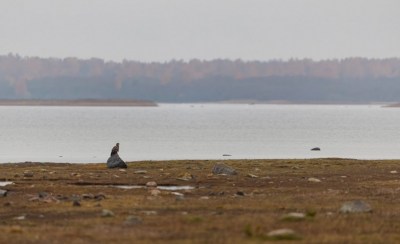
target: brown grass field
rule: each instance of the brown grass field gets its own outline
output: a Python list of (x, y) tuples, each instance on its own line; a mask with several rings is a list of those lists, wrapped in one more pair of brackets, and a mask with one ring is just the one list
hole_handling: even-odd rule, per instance
[[(0, 243), (209, 243), (261, 243), (265, 242), (292, 243), (400, 243), (400, 160), (383, 160), (379, 161), (340, 159), (311, 159), (307, 160), (224, 160), (223, 163), (236, 169), (239, 174), (232, 176), (210, 174), (217, 160), (130, 162), (127, 170), (107, 169), (105, 164), (77, 164), (31, 163), (0, 164), (0, 181), (11, 181), (15, 183), (0, 187), (8, 193), (0, 198)], [(363, 200), (371, 205), (373, 212), (342, 214), (339, 210), (343, 203), (352, 200)], [(277, 240), (267, 236), (268, 232), (282, 228), (289, 228), (296, 232), (293, 240)], [(194, 186), (191, 190), (158, 190), (143, 185), (153, 180), (160, 186)], [(295, 221), (281, 217), (292, 212), (306, 213), (306, 218)], [(116, 185), (139, 185), (145, 187), (134, 189), (120, 189)], [(114, 216), (101, 216), (104, 209), (112, 211)], [(186, 173), (194, 178), (186, 180), (179, 179)], [(309, 177), (319, 178), (322, 182), (310, 182)]]

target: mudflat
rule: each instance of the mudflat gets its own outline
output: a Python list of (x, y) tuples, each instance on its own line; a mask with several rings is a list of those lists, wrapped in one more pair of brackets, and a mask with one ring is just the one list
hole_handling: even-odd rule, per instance
[[(161, 243), (165, 242), (180, 243), (256, 243), (266, 241), (289, 241), (299, 243), (400, 243), (400, 160), (359, 160), (330, 158), (326, 159), (288, 160), (232, 160), (158, 161), (128, 162), (128, 169), (107, 169), (105, 163), (93, 164), (26, 163), (0, 164), (0, 243)], [(343, 212), (343, 203), (355, 201), (367, 204), (370, 208), (365, 211)], [(236, 175), (219, 175), (211, 173), (214, 165), (220, 162), (236, 170)]]

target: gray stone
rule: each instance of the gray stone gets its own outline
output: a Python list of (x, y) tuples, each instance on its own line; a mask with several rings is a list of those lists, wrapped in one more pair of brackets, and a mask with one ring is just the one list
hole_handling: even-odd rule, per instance
[(296, 233), (291, 229), (283, 228), (284, 229), (279, 229), (271, 231), (267, 234), (268, 237), (272, 239), (283, 240), (288, 240), (297, 239)]
[(149, 181), (151, 182), (147, 182), (146, 185), (148, 187), (157, 187), (157, 183), (154, 181)]
[(72, 206), (76, 207), (80, 207), (81, 205), (79, 201), (78, 200), (74, 200)]
[(107, 209), (103, 209), (101, 215), (101, 217), (114, 217), (114, 213), (111, 211)]
[(0, 189), (0, 197), (4, 197), (7, 196), (7, 190), (4, 190)]
[(126, 225), (134, 225), (141, 224), (142, 222), (142, 218), (141, 218), (138, 216), (131, 215), (127, 217), (124, 223)]
[(33, 177), (34, 176), (33, 172), (27, 171), (25, 171), (23, 175), (25, 177)]
[(311, 177), (312, 178), (308, 178), (308, 181), (310, 182), (314, 182), (317, 183), (322, 181), (320, 179)]
[(127, 164), (119, 157), (118, 153), (116, 153), (108, 158), (107, 163), (107, 167), (110, 168), (127, 168)]
[(212, 173), (215, 174), (231, 175), (235, 175), (237, 174), (236, 170), (232, 168), (221, 163), (216, 163), (218, 164), (215, 164), (212, 170)]
[(286, 214), (281, 217), (281, 220), (286, 221), (300, 221), (305, 219), (306, 218), (306, 214), (298, 212), (293, 212)]
[(357, 213), (368, 212), (372, 212), (372, 209), (370, 205), (364, 201), (360, 200), (357, 200), (353, 201), (345, 202), (340, 209), (340, 212), (343, 213)]
[(100, 201), (107, 198), (106, 197), (103, 193), (102, 193), (98, 193), (100, 194), (96, 194), (94, 197), (94, 198), (96, 201)]
[(177, 180), (188, 181), (192, 180), (194, 178), (193, 175), (187, 172), (183, 174), (178, 178), (177, 179)]

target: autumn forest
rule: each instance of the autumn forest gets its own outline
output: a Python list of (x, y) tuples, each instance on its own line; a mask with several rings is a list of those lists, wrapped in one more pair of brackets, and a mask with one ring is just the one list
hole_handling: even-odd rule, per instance
[(113, 62), (95, 58), (90, 59), (22, 57), (18, 55), (11, 54), (0, 56), (0, 99), (137, 99), (161, 102), (208, 102), (231, 101), (292, 102), (331, 103), (363, 103), (400, 101), (400, 58), (386, 59), (346, 58), (348, 59), (315, 61), (308, 59), (258, 61), (226, 60), (221, 59), (208, 61), (196, 60), (146, 63), (134, 61)]

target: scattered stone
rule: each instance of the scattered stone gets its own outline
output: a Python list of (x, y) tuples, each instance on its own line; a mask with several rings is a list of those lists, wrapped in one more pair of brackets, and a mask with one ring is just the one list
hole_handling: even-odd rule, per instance
[(237, 191), (235, 195), (238, 196), (245, 196), (245, 193), (241, 191)]
[(79, 201), (78, 200), (74, 200), (72, 205), (75, 207), (80, 207), (81, 205)]
[(131, 215), (127, 217), (124, 223), (126, 225), (134, 225), (141, 224), (142, 222), (142, 218), (141, 218), (138, 216)]
[(0, 197), (6, 197), (7, 196), (7, 192), (9, 191), (0, 189)]
[(60, 194), (59, 194), (56, 196), (57, 200), (61, 201), (65, 201), (70, 199), (66, 196), (64, 196)]
[(310, 182), (313, 182), (318, 183), (316, 182), (321, 182), (321, 180), (320, 179), (311, 177), (312, 178), (308, 178), (309, 183)]
[(148, 172), (145, 170), (138, 170), (133, 172), (136, 174), (145, 174)]
[(185, 173), (178, 178), (177, 179), (177, 180), (188, 181), (192, 180), (194, 178), (192, 174), (191, 176), (191, 174), (187, 172)]
[(306, 214), (297, 212), (294, 212), (286, 214), (281, 217), (281, 220), (286, 221), (301, 221), (305, 219), (306, 218)]
[(252, 178), (258, 178), (258, 176), (250, 173), (246, 175), (247, 177)]
[(151, 191), (150, 189), (150, 194), (153, 196), (157, 196), (161, 194), (161, 191), (157, 189), (152, 189)]
[(328, 216), (333, 216), (334, 214), (334, 213), (329, 211), (325, 214)]
[(96, 197), (92, 194), (83, 194), (81, 195), (82, 199), (93, 199)]
[(127, 168), (127, 164), (119, 157), (118, 153), (116, 153), (108, 158), (107, 163), (107, 167), (110, 168)]
[(318, 147), (315, 147), (310, 150), (312, 151), (318, 151), (322, 150)]
[(298, 238), (295, 232), (291, 229), (283, 228), (284, 229), (280, 229), (274, 230), (268, 233), (267, 236), (272, 239), (281, 240), (291, 240), (296, 239)]
[(216, 163), (218, 164), (215, 164), (212, 170), (212, 173), (220, 175), (220, 174), (227, 175), (235, 175), (237, 174), (236, 170), (232, 168), (221, 163)]
[(9, 230), (11, 233), (22, 233), (23, 231), (22, 227), (20, 226), (11, 226)]
[(10, 202), (6, 202), (2, 205), (6, 207), (13, 205), (12, 204), (14, 203)]
[(157, 183), (154, 181), (149, 181), (151, 182), (147, 182), (146, 185), (148, 187), (157, 187)]
[(219, 191), (221, 192), (211, 192), (210, 191), (209, 196), (222, 196), (226, 193), (223, 191)]
[(22, 216), (14, 217), (15, 220), (25, 220), (26, 219), (26, 215), (20, 215)]
[(26, 170), (23, 174), (24, 177), (33, 177), (34, 176), (33, 172), (27, 171)]
[(343, 213), (355, 213), (368, 212), (372, 212), (372, 209), (370, 205), (364, 201), (360, 200), (357, 200), (353, 201), (345, 202), (340, 209), (340, 212)]
[(185, 199), (184, 195), (176, 195), (175, 199), (177, 200), (175, 201), (181, 201)]
[(49, 193), (45, 192), (39, 192), (38, 195), (39, 198), (45, 198), (49, 196)]
[(74, 201), (80, 201), (81, 199), (82, 198), (78, 195), (73, 194), (71, 197), (71, 200)]
[(399, 173), (395, 170), (389, 172), (392, 174), (396, 174)]
[(200, 200), (209, 200), (209, 197), (207, 196), (204, 196), (200, 197)]
[(114, 217), (114, 213), (111, 211), (107, 209), (103, 209), (101, 215), (101, 217)]
[(179, 196), (184, 196), (184, 194), (179, 192), (171, 192), (172, 195)]
[(97, 193), (94, 197), (95, 200), (100, 201), (107, 198), (106, 197), (104, 194), (100, 193), (98, 195)]
[(126, 169), (119, 169), (120, 172), (126, 172)]
[(159, 213), (156, 211), (141, 211), (141, 213), (142, 213), (149, 216), (150, 215), (156, 215)]

